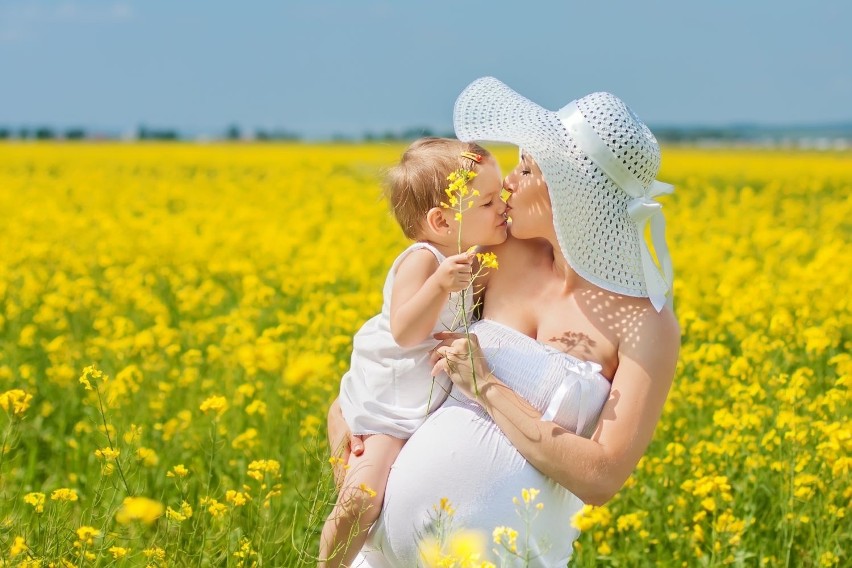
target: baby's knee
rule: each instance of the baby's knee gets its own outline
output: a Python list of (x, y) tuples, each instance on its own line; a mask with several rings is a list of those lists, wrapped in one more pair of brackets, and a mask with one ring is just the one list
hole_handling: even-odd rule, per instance
[(349, 518), (357, 520), (362, 523), (371, 523), (377, 519), (381, 508), (382, 496), (373, 489), (365, 487), (355, 487), (344, 490), (341, 494), (339, 501), (340, 508), (343, 514)]

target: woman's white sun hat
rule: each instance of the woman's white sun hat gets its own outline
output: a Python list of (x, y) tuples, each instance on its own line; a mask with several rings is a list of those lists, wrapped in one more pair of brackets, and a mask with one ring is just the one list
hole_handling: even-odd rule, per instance
[[(660, 162), (660, 148), (653, 134), (623, 102), (612, 94), (599, 92), (575, 100), (556, 112), (547, 110), (527, 99), (493, 77), (484, 77), (473, 82), (459, 95), (454, 108), (455, 135), (462, 141), (483, 140), (513, 143), (531, 155), (540, 167), (548, 187), (558, 242), (567, 261), (579, 275), (603, 289), (634, 297), (648, 297), (659, 312), (671, 297), (673, 270), (665, 239), (665, 221), (656, 196), (674, 191), (672, 186), (655, 181)], [(655, 262), (643, 235), (648, 224), (659, 266)]]

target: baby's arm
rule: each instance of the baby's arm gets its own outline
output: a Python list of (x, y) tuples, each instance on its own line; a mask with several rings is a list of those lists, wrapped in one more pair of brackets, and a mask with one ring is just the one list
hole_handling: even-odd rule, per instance
[(398, 266), (392, 293), (390, 321), (391, 331), (395, 341), (402, 347), (414, 346), (430, 337), (433, 329), (451, 293), (463, 290), (470, 285), (472, 254), (464, 253), (446, 258), (442, 263), (438, 264), (434, 254), (424, 248), (410, 253)]

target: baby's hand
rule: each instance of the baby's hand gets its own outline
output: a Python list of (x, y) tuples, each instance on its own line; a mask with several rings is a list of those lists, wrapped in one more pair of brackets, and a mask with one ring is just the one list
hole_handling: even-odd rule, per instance
[(464, 290), (470, 285), (472, 274), (472, 263), (476, 253), (468, 252), (459, 254), (448, 257), (440, 264), (434, 275), (442, 288), (448, 292), (458, 292)]

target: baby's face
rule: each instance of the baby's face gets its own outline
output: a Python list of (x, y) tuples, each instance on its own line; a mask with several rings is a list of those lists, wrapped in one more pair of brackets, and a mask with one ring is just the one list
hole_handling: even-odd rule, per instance
[(462, 218), (462, 248), (467, 250), (470, 246), (479, 245), (488, 246), (502, 243), (507, 238), (507, 229), (506, 216), (507, 206), (501, 198), (503, 188), (500, 169), (495, 159), (491, 157), (483, 161), (475, 178), (470, 182), (470, 187), (479, 193), (471, 199), (472, 205), (464, 210)]

